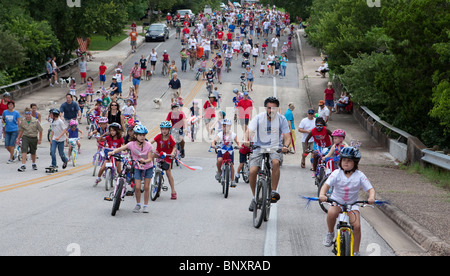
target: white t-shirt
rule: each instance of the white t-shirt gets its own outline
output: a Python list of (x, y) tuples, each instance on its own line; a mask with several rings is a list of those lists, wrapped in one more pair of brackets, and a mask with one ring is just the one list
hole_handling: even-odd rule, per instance
[[(232, 132), (228, 133), (229, 134), (224, 136), (223, 131), (221, 131), (217, 134), (216, 138), (219, 138), (217, 144), (218, 147), (220, 147), (224, 146), (225, 142), (227, 143), (227, 147), (232, 146), (234, 141), (236, 137), (236, 133)], [(220, 121), (219, 123), (221, 123)]]
[[(315, 117), (311, 120), (307, 119), (309, 118), (307, 117), (303, 119), (302, 120), (300, 123), (299, 128), (310, 131), (315, 127)], [(302, 133), (302, 142), (306, 142), (305, 141), (308, 135), (308, 133)], [(313, 137), (312, 136), (308, 142), (312, 142), (314, 141)]]
[(271, 43), (272, 41), (272, 47), (278, 47), (279, 40), (277, 39), (279, 38), (272, 38)]
[(327, 119), (325, 118), (330, 116), (330, 110), (326, 107), (324, 106), (323, 108), (319, 107), (318, 110), (318, 116), (323, 118), (325, 120)]
[[(54, 134), (53, 135), (52, 140), (55, 140), (55, 138), (59, 137), (67, 127), (66, 126), (64, 122), (59, 118), (57, 120), (53, 120), (51, 124), (51, 127)], [(61, 138), (57, 141), (59, 142), (63, 142), (65, 138)]]
[(253, 47), (251, 51), (251, 54), (254, 56), (258, 56), (259, 48), (255, 47)]
[(240, 49), (240, 42), (238, 41), (233, 41), (232, 44), (233, 49), (238, 50)]
[(282, 115), (278, 113), (275, 118), (273, 118), (269, 121), (267, 118), (267, 112), (262, 112), (253, 118), (250, 122), (247, 128), (254, 133), (253, 141), (255, 146), (275, 148), (281, 148), (283, 141), (283, 134), (288, 134), (291, 132), (286, 118)]
[(157, 53), (155, 50), (155, 53), (150, 53), (150, 61), (157, 61)]
[(358, 200), (358, 193), (361, 188), (366, 192), (373, 187), (368, 179), (362, 171), (356, 170), (348, 179), (342, 169), (337, 169), (332, 172), (328, 178), (325, 183), (334, 188), (331, 199), (338, 201), (340, 203), (352, 203)]
[(127, 105), (123, 107), (122, 110), (123, 115), (127, 116), (128, 115), (133, 115), (135, 110), (135, 108), (131, 105), (129, 106)]

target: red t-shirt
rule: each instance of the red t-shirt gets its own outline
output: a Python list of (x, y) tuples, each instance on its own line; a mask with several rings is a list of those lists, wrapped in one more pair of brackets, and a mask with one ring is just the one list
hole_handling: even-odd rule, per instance
[(217, 102), (214, 101), (212, 104), (212, 108), (210, 101), (206, 101), (203, 107), (203, 108), (205, 111), (204, 119), (210, 119), (215, 118), (215, 109), (217, 106)]
[(106, 140), (108, 144), (108, 148), (112, 148), (115, 149), (121, 147), (124, 143), (124, 139), (122, 137), (119, 139), (117, 139), (113, 140), (109, 135), (105, 137), (105, 141)]
[(322, 147), (327, 147), (331, 146), (331, 141), (330, 137), (327, 133), (327, 131), (326, 127), (323, 127), (321, 131), (317, 131), (317, 128), (313, 128), (311, 131), (311, 133), (315, 143), (319, 146)]
[(220, 32), (217, 32), (217, 36), (219, 40), (222, 40), (223, 39), (223, 35), (224, 35), (222, 31), (218, 31)]
[(251, 100), (247, 100), (243, 99), (239, 101), (236, 107), (238, 108), (239, 112), (239, 118), (242, 119), (249, 119), (251, 114), (253, 105)]
[(232, 40), (233, 33), (229, 32), (228, 34), (227, 32), (227, 38), (228, 40)]
[(170, 121), (172, 124), (173, 128), (180, 128), (184, 127), (183, 120), (184, 119), (186, 119), (186, 114), (185, 116), (184, 112), (180, 111), (179, 112), (178, 116), (177, 116), (171, 112), (173, 111), (170, 111), (166, 119), (166, 121)]
[[(174, 139), (172, 135), (170, 135), (169, 139), (165, 140), (162, 140), (162, 136), (163, 135), (159, 134), (155, 136), (154, 140), (157, 144), (157, 148), (156, 150), (158, 153), (163, 152), (167, 154), (167, 155), (171, 154), (173, 150), (176, 145), (176, 141)], [(166, 157), (165, 160), (166, 162), (171, 163), (172, 161), (173, 160), (169, 157)]]
[(6, 102), (5, 103), (3, 99), (1, 99), (0, 102), (0, 116), (2, 116), (3, 112), (8, 109), (7, 105), (8, 101)]
[(99, 68), (99, 74), (101, 75), (105, 75), (105, 73), (107, 69), (107, 67), (103, 65), (102, 64)]
[(325, 100), (334, 100), (334, 92), (335, 92), (333, 88), (329, 89), (327, 87), (324, 92), (325, 94)]

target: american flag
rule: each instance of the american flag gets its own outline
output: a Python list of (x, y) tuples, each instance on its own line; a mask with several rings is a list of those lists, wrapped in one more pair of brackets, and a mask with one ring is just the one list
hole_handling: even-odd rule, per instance
[(87, 52), (88, 49), (87, 40), (88, 39), (79, 37), (78, 36), (77, 40), (80, 50), (82, 53)]

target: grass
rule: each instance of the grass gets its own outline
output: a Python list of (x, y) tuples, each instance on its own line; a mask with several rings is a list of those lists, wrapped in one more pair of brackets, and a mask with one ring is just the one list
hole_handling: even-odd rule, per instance
[(94, 51), (106, 51), (110, 49), (120, 42), (128, 37), (128, 35), (124, 33), (124, 34), (118, 36), (112, 37), (112, 39), (111, 40), (107, 40), (104, 36), (100, 35), (95, 35), (95, 34), (91, 36), (91, 44), (89, 48), (89, 50)]
[(409, 166), (400, 166), (401, 168), (406, 170), (409, 173), (417, 173), (425, 177), (437, 186), (447, 190), (448, 191), (450, 191), (450, 172), (445, 170), (434, 167), (428, 166), (424, 167), (419, 164), (420, 163), (416, 163)]

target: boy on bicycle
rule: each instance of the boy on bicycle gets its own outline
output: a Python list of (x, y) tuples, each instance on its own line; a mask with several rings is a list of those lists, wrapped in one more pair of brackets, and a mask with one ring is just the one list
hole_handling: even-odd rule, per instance
[[(215, 177), (217, 181), (220, 181), (222, 173), (223, 154), (220, 149), (224, 146), (228, 148), (229, 147), (233, 148), (233, 142), (235, 142), (239, 148), (241, 143), (238, 142), (236, 133), (232, 132), (231, 129), (232, 122), (228, 119), (224, 119), (221, 123), (222, 123), (222, 131), (218, 133), (212, 143), (212, 148), (218, 149), (217, 154), (217, 172)], [(232, 162), (231, 169), (231, 176), (235, 175), (234, 174), (234, 151), (230, 154), (231, 164)], [(231, 187), (235, 187), (236, 185), (234, 181), (231, 182)]]
[(177, 200), (177, 195), (174, 184), (174, 179), (171, 171), (173, 163), (173, 160), (176, 155), (176, 142), (174, 138), (171, 134), (172, 123), (169, 121), (164, 121), (160, 123), (161, 133), (155, 136), (150, 142), (152, 144), (157, 142), (157, 147), (156, 149), (157, 153), (164, 152), (166, 155), (165, 162), (169, 163), (170, 165), (168, 170), (166, 170), (166, 174), (171, 188), (171, 200)]
[[(358, 200), (358, 193), (361, 188), (369, 194), (368, 200), (369, 204), (374, 204), (376, 192), (367, 178), (364, 173), (358, 170), (358, 164), (361, 158), (361, 154), (358, 149), (351, 147), (345, 147), (340, 153), (339, 169), (332, 172), (322, 187), (319, 193), (319, 198), (322, 203), (327, 200), (326, 194), (330, 187), (334, 187), (331, 199), (341, 203), (351, 203)], [(355, 256), (359, 255), (359, 250), (361, 238), (361, 234), (360, 215), (358, 205), (353, 205), (349, 213), (350, 223), (353, 228), (354, 238), (354, 254)], [(328, 247), (332, 245), (334, 237), (334, 229), (336, 221), (341, 210), (340, 206), (331, 206), (327, 214), (327, 221), (328, 231), (323, 241), (323, 245)]]

